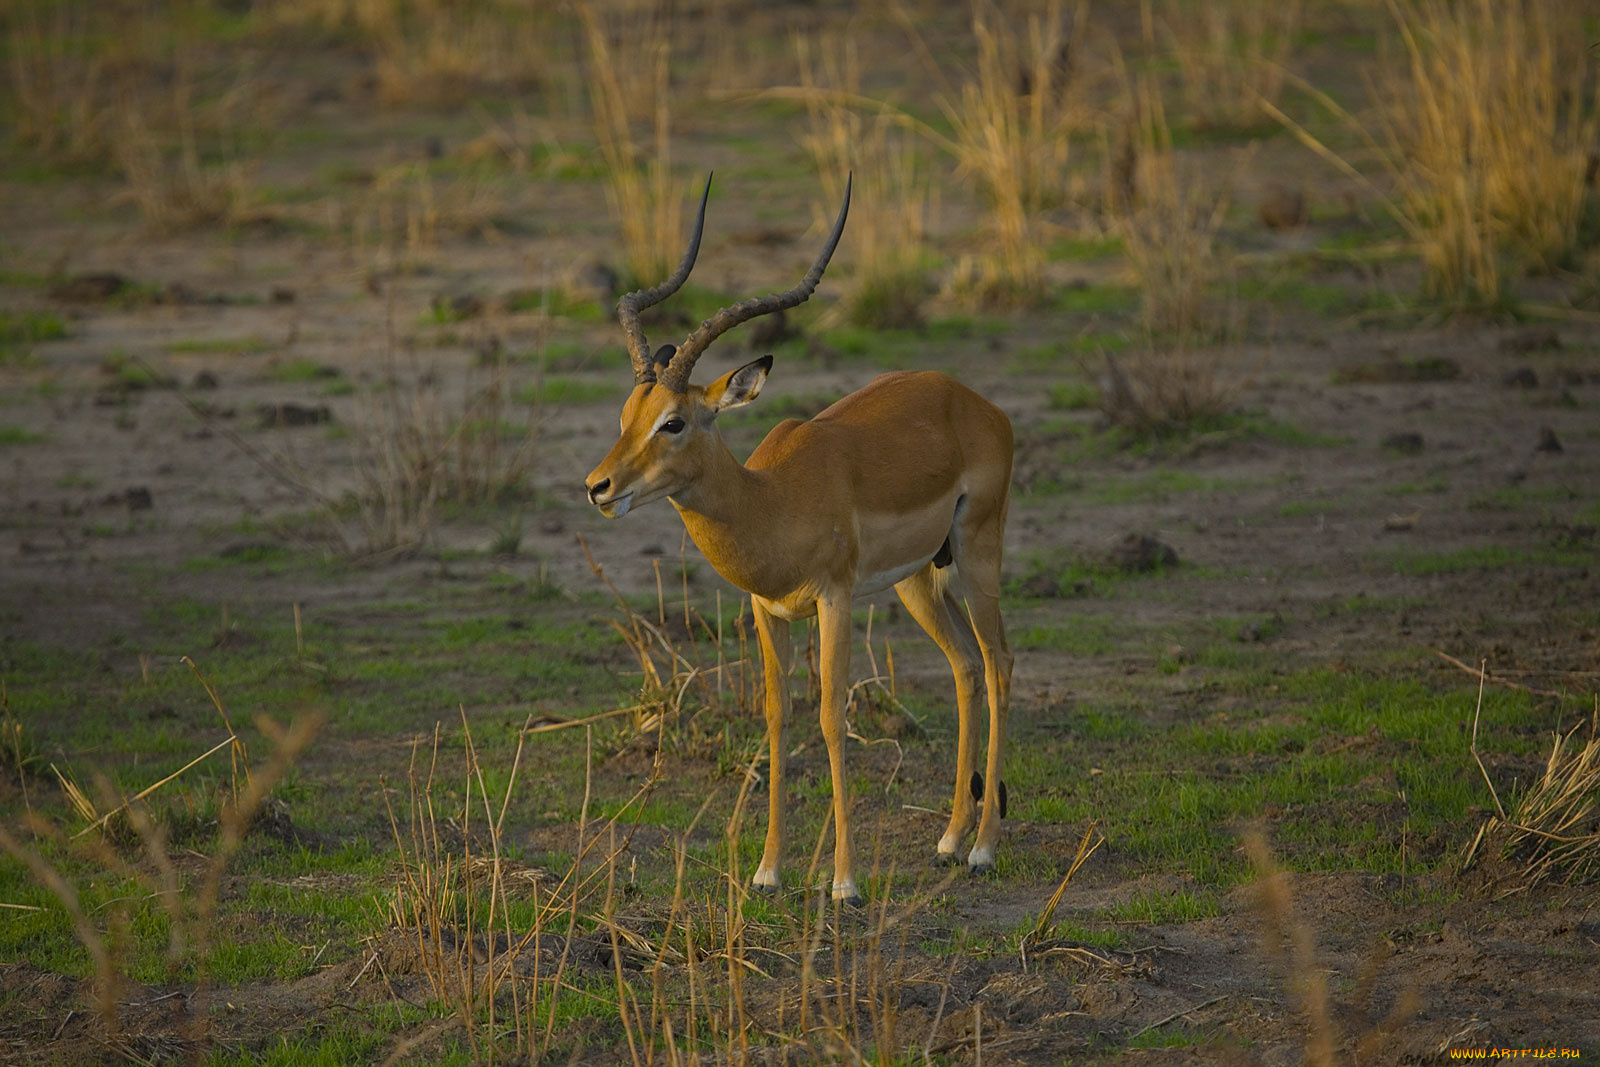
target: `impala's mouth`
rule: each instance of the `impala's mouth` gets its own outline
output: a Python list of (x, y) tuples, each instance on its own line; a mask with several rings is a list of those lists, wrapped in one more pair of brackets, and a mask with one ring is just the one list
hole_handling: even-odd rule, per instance
[(619, 518), (627, 514), (633, 502), (634, 492), (630, 491), (620, 496), (604, 501), (597, 501), (596, 504), (601, 513), (608, 518)]

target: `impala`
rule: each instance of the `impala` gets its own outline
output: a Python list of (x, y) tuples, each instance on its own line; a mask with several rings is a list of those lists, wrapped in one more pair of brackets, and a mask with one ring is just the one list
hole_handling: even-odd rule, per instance
[[(954, 674), (959, 722), (953, 812), (937, 848), (937, 861), (951, 865), (976, 822), (977, 835), (966, 862), (973, 873), (992, 872), (1006, 799), (1001, 778), (1012, 661), (999, 608), (1002, 555), (1013, 455), (1012, 428), (1004, 412), (941, 372), (898, 372), (881, 375), (808, 421), (784, 420), (741, 465), (716, 427), (717, 415), (755, 400), (774, 362), (768, 354), (700, 387), (689, 383), (694, 364), (712, 341), (741, 322), (803, 303), (814, 291), (839, 241), (849, 209), (850, 188), (821, 254), (796, 288), (721, 308), (675, 348), (666, 344), (651, 356), (638, 315), (676, 292), (693, 268), (700, 245), (710, 184), (709, 178), (688, 248), (674, 273), (662, 285), (624, 295), (616, 307), (631, 356), (635, 386), (622, 407), (620, 437), (586, 481), (588, 499), (612, 519), (665, 496), (673, 503), (697, 546), (720, 575), (750, 595), (762, 653), (769, 750), (769, 820), (763, 856), (751, 882), (758, 891), (777, 891), (784, 840), (783, 716), (789, 705), (790, 622), (817, 615), (820, 639), (821, 727), (831, 764), (835, 833), (833, 899), (860, 903), (853, 875), (844, 756), (852, 599), (893, 587), (909, 612), (946, 654)], [(986, 776), (977, 772), (975, 705), (986, 691), (989, 715)]]

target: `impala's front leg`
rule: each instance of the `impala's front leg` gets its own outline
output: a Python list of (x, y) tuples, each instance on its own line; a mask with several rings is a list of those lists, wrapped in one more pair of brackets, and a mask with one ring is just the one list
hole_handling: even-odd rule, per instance
[(834, 802), (835, 856), (832, 898), (848, 904), (859, 905), (863, 902), (854, 882), (849, 827), (850, 804), (844, 765), (844, 745), (846, 738), (845, 710), (849, 669), (851, 626), (850, 601), (847, 595), (832, 601), (818, 601), (821, 690), (821, 727), (829, 755)]
[(774, 892), (781, 886), (781, 859), (784, 842), (784, 781), (782, 732), (784, 715), (789, 705), (788, 680), (791, 649), (790, 624), (772, 614), (758, 598), (752, 598), (753, 614), (762, 652), (765, 708), (769, 746), (769, 814), (766, 841), (762, 860), (751, 882), (757, 890)]

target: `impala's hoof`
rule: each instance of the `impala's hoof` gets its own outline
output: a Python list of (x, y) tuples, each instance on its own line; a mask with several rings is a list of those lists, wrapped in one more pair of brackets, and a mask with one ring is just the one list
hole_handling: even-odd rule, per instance
[(768, 884), (756, 882), (752, 882), (750, 885), (751, 892), (762, 897), (772, 899), (777, 897), (780, 892), (780, 886), (775, 884)]
[(955, 866), (962, 862), (959, 856), (954, 852), (937, 852), (932, 861), (932, 866), (941, 868)]
[(969, 863), (968, 868), (969, 875), (973, 877), (982, 877), (994, 875), (996, 869), (994, 862), (981, 862), (979, 863)]
[(859, 893), (855, 893), (848, 896), (842, 897), (833, 897), (834, 903), (843, 907), (858, 910), (865, 908), (866, 901)]

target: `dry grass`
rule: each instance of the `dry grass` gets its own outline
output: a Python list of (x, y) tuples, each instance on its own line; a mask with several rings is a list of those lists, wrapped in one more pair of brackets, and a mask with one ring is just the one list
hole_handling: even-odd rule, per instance
[[(671, 42), (669, 34), (645, 35), (636, 26), (619, 32), (589, 3), (577, 5), (587, 47), (585, 74), (597, 142), (605, 162), (608, 198), (621, 227), (628, 273), (636, 284), (649, 285), (668, 275), (682, 252), (682, 192), (671, 178), (671, 87), (669, 73)], [(635, 143), (635, 126), (649, 127), (652, 148), (645, 150)]]
[(377, 169), (369, 183), (345, 209), (343, 224), (349, 236), (353, 255), (361, 262), (388, 264), (406, 270), (418, 268), (445, 235), (478, 236), (495, 233), (504, 207), (500, 186), (493, 176), (476, 171), (448, 177), (436, 177), (424, 163), (394, 163)]
[(1435, 0), (1389, 0), (1397, 36), (1374, 87), (1379, 116), (1370, 127), (1322, 94), (1315, 94), (1356, 131), (1383, 166), (1393, 190), (1381, 189), (1309, 132), (1269, 104), (1263, 105), (1301, 140), (1348, 175), (1371, 187), (1417, 247), (1425, 267), (1424, 296), (1453, 308), (1499, 306), (1509, 298), (1511, 276), (1522, 271), (1547, 271), (1568, 263), (1578, 247), (1590, 195), (1588, 172), (1600, 125), (1592, 65), (1583, 54), (1582, 5), (1561, 0), (1474, 0), (1454, 5)]
[(1164, 5), (1163, 17), (1178, 66), (1187, 116), (1199, 127), (1249, 128), (1266, 119), (1261, 101), (1276, 102), (1284, 86), (1291, 49), (1301, 21), (1301, 0), (1213, 0), (1204, 4), (1170, 3)]
[[(789, 1062), (887, 1062), (896, 1054), (932, 1044), (933, 1032), (909, 1034), (898, 1024), (898, 983), (904, 976), (909, 921), (932, 899), (920, 893), (893, 911), (886, 902), (873, 907), (864, 931), (841, 917), (824, 892), (806, 893), (774, 918), (753, 916), (737, 847), (756, 774), (747, 765), (720, 846), (709, 859), (689, 844), (716, 796), (708, 798), (685, 831), (666, 846), (673, 865), (671, 897), (623, 908), (633, 822), (661, 776), (660, 758), (637, 792), (608, 820), (591, 820), (594, 730), (587, 727), (586, 774), (577, 820), (576, 858), (565, 872), (532, 876), (502, 856), (502, 828), (524, 752), (520, 743), (503, 794), (490, 796), (466, 720), (462, 719), (466, 766), (458, 789), (441, 776), (437, 735), (424, 773), (414, 758), (406, 819), (390, 816), (403, 867), (390, 915), (398, 932), (418, 959), (432, 996), (452, 1014), (447, 1026), (464, 1031), (475, 1063), (506, 1056), (545, 1061), (556, 1041), (574, 1039), (573, 1029), (556, 1021), (587, 1000), (614, 1010), (633, 1063), (748, 1062), (764, 1045)], [(748, 983), (786, 975), (779, 998), (756, 1005)], [(390, 1063), (442, 1032), (438, 1023), (392, 1049)], [(598, 950), (610, 969), (609, 991), (597, 992), (593, 966), (582, 961)], [(388, 951), (380, 939), (366, 963), (382, 972)], [(815, 884), (823, 840), (819, 837), (806, 884)], [(514, 924), (509, 917), (518, 898), (524, 921)], [(582, 1051), (581, 1035), (571, 1042), (574, 1057)]]
[(12, 90), (10, 111), (17, 143), (49, 161), (71, 166), (98, 166), (111, 159), (113, 114), (107, 58), (93, 40), (87, 10), (70, 5), (52, 6), (48, 20), (35, 5), (27, 5), (6, 28)]
[(1494, 852), (1510, 871), (1494, 881), (1501, 897), (1523, 892), (1557, 876), (1568, 884), (1585, 884), (1600, 878), (1600, 731), (1600, 703), (1588, 723), (1588, 737), (1579, 744), (1573, 740), (1585, 724), (1581, 721), (1565, 733), (1556, 732), (1542, 774), (1513, 798), (1509, 810), (1502, 802), (1479, 755), (1476, 744), (1486, 671), (1479, 671), (1480, 685), (1470, 750), (1488, 788), (1497, 814), (1484, 822), (1463, 855), (1462, 870), (1470, 869), (1481, 854)]
[(923, 323), (922, 305), (931, 291), (927, 232), (935, 196), (918, 150), (919, 140), (906, 129), (901, 115), (888, 109), (870, 113), (861, 106), (860, 59), (855, 39), (844, 36), (795, 39), (809, 129), (802, 142), (821, 172), (827, 204), (842, 203), (847, 180), (854, 175), (850, 236), (852, 275), (849, 289), (842, 299), (842, 316), (853, 324), (875, 328), (912, 328)]
[[(47, 857), (47, 852), (74, 854), (112, 875), (138, 885), (160, 903), (168, 918), (167, 966), (171, 975), (190, 965), (195, 975), (194, 1004), (206, 1004), (216, 918), (225, 872), (245, 841), (278, 782), (310, 744), (321, 722), (314, 716), (302, 718), (286, 728), (263, 716), (256, 723), (275, 749), (265, 766), (252, 770), (219, 698), (196, 666), (195, 670), (229, 729), (229, 737), (205, 756), (231, 746), (236, 758), (232, 790), (221, 802), (216, 843), (195, 881), (188, 881), (176, 865), (163, 827), (151, 814), (143, 801), (203, 760), (204, 755), (129, 799), (120, 798), (105, 778), (98, 781), (102, 802), (97, 806), (65, 776), (59, 776), (72, 808), (85, 818), (107, 808), (106, 814), (69, 836), (62, 827), (31, 812), (25, 821), (33, 840), (27, 840), (0, 826), (0, 844), (57, 898), (93, 965), (95, 1002), (102, 1023), (100, 1038), (110, 1050), (120, 1048), (119, 1020), (122, 990), (127, 987), (125, 950), (130, 942), (130, 903), (138, 897), (125, 897), (91, 913), (81, 905), (77, 882)], [(189, 1038), (203, 1046), (208, 1040), (210, 1012), (204, 1008), (195, 1014)], [(118, 834), (130, 830), (140, 849), (132, 860), (108, 835), (114, 817)]]
[(251, 167), (239, 161), (203, 163), (188, 111), (180, 111), (180, 126), (176, 146), (153, 133), (138, 112), (130, 110), (121, 116), (113, 140), (113, 157), (125, 183), (124, 198), (134, 204), (148, 224), (159, 231), (175, 231), (210, 225), (231, 226), (259, 218), (252, 205)]
[[(1257, 873), (1258, 907), (1261, 919), (1264, 954), (1279, 965), (1292, 997), (1292, 1006), (1304, 1021), (1304, 1063), (1309, 1067), (1333, 1067), (1337, 1063), (1352, 1062), (1360, 1064), (1379, 1062), (1385, 1048), (1392, 1054), (1395, 1036), (1418, 1011), (1419, 999), (1413, 989), (1403, 989), (1380, 1020), (1350, 1042), (1336, 1024), (1326, 971), (1320, 963), (1313, 929), (1297, 915), (1288, 875), (1277, 867), (1264, 835), (1255, 830), (1246, 835), (1242, 845)], [(1368, 1017), (1380, 1018), (1374, 1012), (1378, 979), (1389, 949), (1380, 947), (1364, 962), (1350, 996), (1351, 1002), (1361, 1005)], [(1348, 1060), (1343, 1053), (1354, 1053)]]
[(1132, 116), (1125, 154), (1107, 154), (1126, 168), (1123, 176), (1107, 176), (1110, 230), (1122, 240), (1126, 263), (1139, 292), (1143, 336), (1141, 345), (1118, 361), (1107, 356), (1107, 380), (1101, 391), (1103, 410), (1114, 423), (1143, 431), (1179, 426), (1224, 412), (1244, 385), (1246, 374), (1236, 342), (1238, 310), (1230, 296), (1232, 263), (1218, 241), (1228, 202), (1206, 179), (1180, 169), (1160, 93), (1148, 79), (1129, 88)]
[(1058, 0), (1021, 21), (987, 0), (974, 0), (971, 28), (976, 51), (975, 67), (959, 75), (960, 87), (951, 89), (951, 80), (924, 42), (910, 13), (900, 8), (899, 15), (913, 41), (945, 87), (938, 99), (953, 132), (934, 138), (954, 158), (958, 176), (973, 181), (986, 201), (994, 248), (990, 252), (966, 256), (958, 264), (949, 289), (962, 301), (985, 307), (1016, 307), (1035, 303), (1043, 294), (1043, 254), (1039, 212), (1067, 201), (1071, 192), (1069, 168), (1073, 136), (1092, 129), (1092, 113), (1086, 104), (1083, 38), (1087, 20), (1087, 3), (1081, 3), (1070, 20)]
[(268, 36), (286, 30), (312, 30), (330, 36), (348, 35), (358, 39), (371, 58), (372, 82), (378, 101), (386, 107), (454, 108), (489, 92), (515, 92), (547, 84), (551, 77), (552, 5), (525, 5), (505, 0), (281, 0), (260, 7), (259, 20)]
[(364, 537), (364, 552), (382, 552), (412, 548), (427, 541), (439, 503), (446, 501), (467, 505), (503, 500), (515, 494), (528, 478), (538, 447), (537, 411), (528, 422), (513, 426), (507, 418), (511, 406), (508, 362), (497, 350), (485, 367), (468, 374), (458, 398), (448, 396), (436, 374), (414, 366), (405, 371), (397, 365), (391, 340), (384, 378), (387, 385), (365, 398), (356, 430), (356, 507)]

